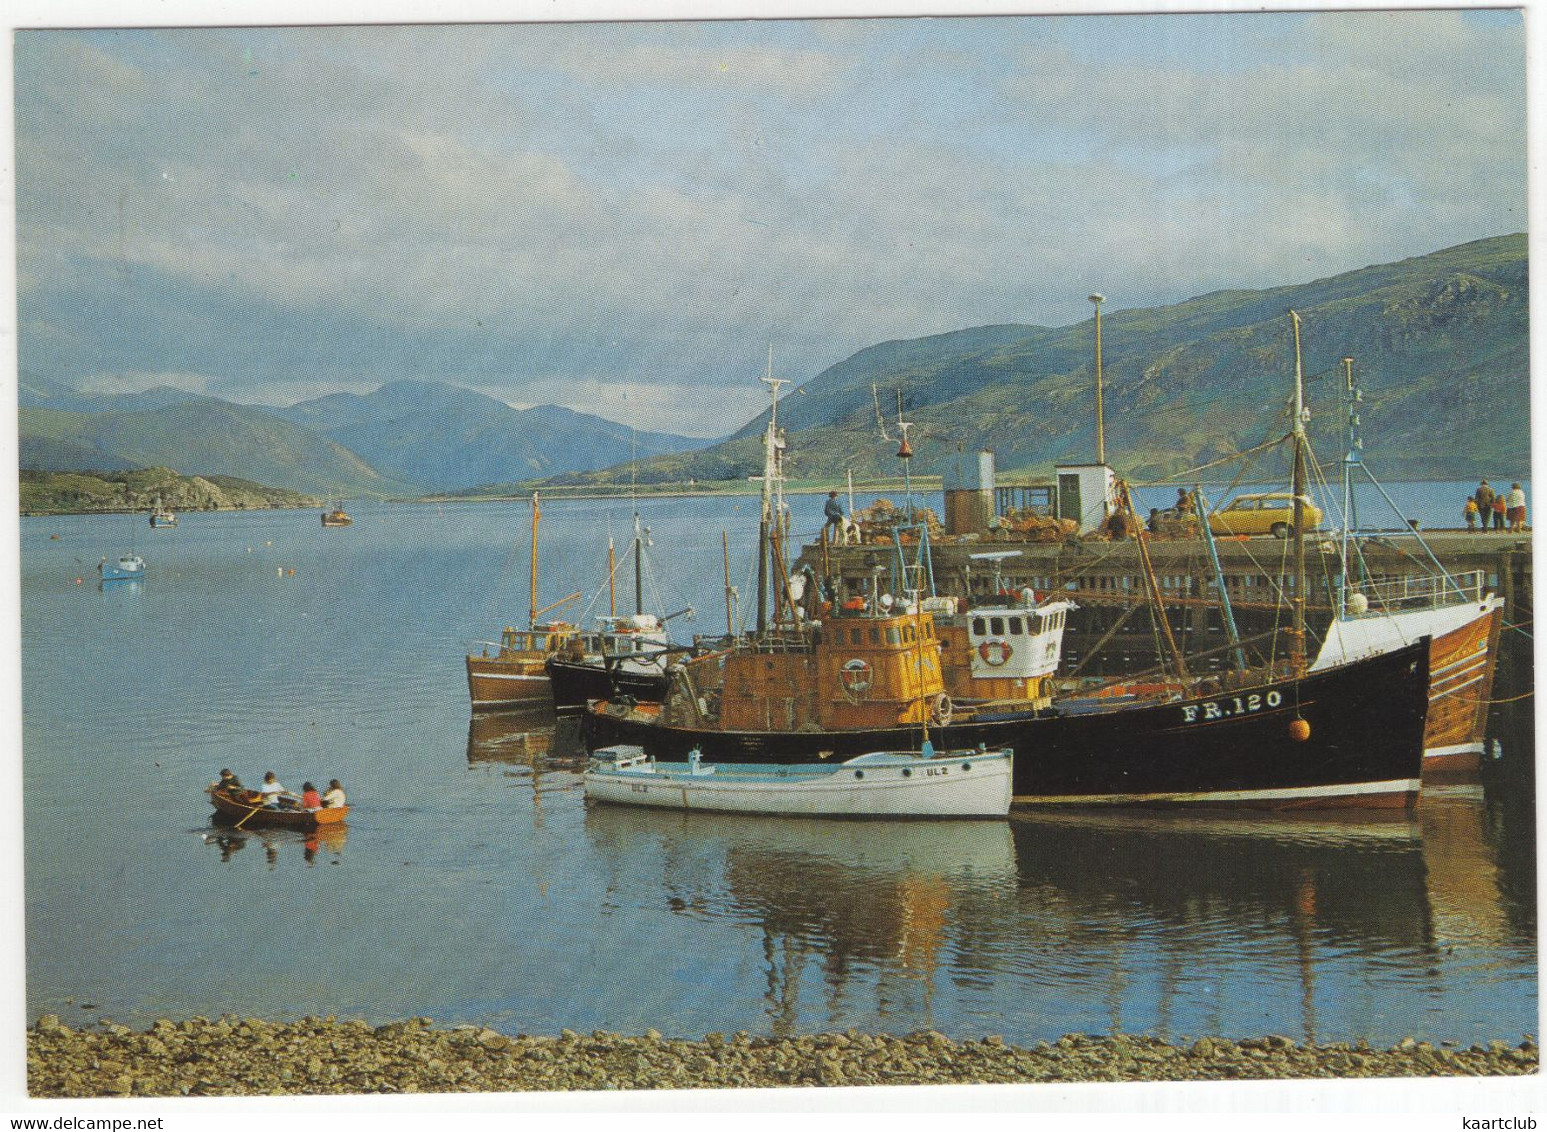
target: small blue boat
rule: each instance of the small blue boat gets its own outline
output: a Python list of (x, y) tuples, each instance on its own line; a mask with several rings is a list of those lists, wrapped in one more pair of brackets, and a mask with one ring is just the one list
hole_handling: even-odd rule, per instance
[(103, 581), (135, 580), (144, 578), (146, 566), (144, 560), (136, 554), (131, 553), (121, 556), (116, 563), (111, 563), (105, 558), (99, 562), (98, 570)]

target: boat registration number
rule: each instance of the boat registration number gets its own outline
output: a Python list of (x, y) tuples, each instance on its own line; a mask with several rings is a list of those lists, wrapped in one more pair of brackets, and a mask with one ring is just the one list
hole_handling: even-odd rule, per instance
[(1214, 701), (1207, 701), (1196, 704), (1182, 705), (1183, 722), (1187, 723), (1212, 721), (1280, 707), (1283, 701), (1282, 692), (1270, 691), (1264, 694), (1256, 693)]

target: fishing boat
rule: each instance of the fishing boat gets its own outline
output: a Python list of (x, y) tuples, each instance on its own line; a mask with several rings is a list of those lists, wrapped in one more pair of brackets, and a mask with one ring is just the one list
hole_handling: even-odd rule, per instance
[(324, 527), (344, 527), (352, 524), (352, 519), (342, 506), (336, 506), (330, 510), (323, 513), (321, 517), (321, 522)]
[(1004, 818), (1010, 806), (1012, 753), (1008, 750), (975, 750), (935, 752), (926, 740), (921, 750), (873, 751), (837, 762), (800, 764), (708, 763), (695, 748), (684, 762), (658, 762), (638, 747), (625, 746), (596, 750), (582, 778), (587, 800), (661, 808), (814, 817), (933, 818)]
[(323, 826), (334, 826), (344, 822), (350, 809), (347, 805), (315, 809), (270, 807), (264, 804), (258, 794), (252, 791), (233, 792), (215, 785), (206, 788), (215, 812), (216, 821), (232, 823), (241, 828), (268, 827), (311, 831)]
[(532, 494), (529, 619), (527, 629), (505, 628), (498, 643), (483, 642), (478, 653), (468, 653), (465, 662), (471, 704), (473, 711), (498, 710), (552, 703), (552, 682), (544, 665), (555, 654), (574, 645), (583, 654), (601, 648), (597, 635), (582, 633), (578, 626), (559, 620), (539, 621), (542, 616), (581, 597), (578, 591), (545, 607), (538, 608), (538, 541), (541, 513), (538, 493)]
[(549, 679), (555, 711), (568, 715), (582, 710), (590, 699), (626, 698), (635, 702), (658, 702), (667, 692), (674, 663), (692, 650), (676, 645), (665, 626), (678, 617), (692, 618), (696, 612), (691, 605), (661, 617), (644, 612), (644, 548), (648, 534), (635, 511), (633, 545), (635, 614), (617, 615), (615, 585), (617, 566), (610, 540), (608, 569), (609, 615), (598, 619), (596, 633), (571, 640), (565, 649), (550, 654), (543, 667)]
[(167, 528), (176, 527), (178, 521), (175, 513), (164, 507), (161, 496), (157, 495), (155, 499), (152, 511), (149, 518), (149, 525), (153, 528)]
[(1431, 570), (1420, 576), (1381, 580), (1363, 567), (1353, 481), (1359, 472), (1376, 488), (1397, 515), (1402, 514), (1364, 461), (1359, 429), (1362, 395), (1353, 378), (1353, 358), (1343, 358), (1348, 436), (1342, 471), (1344, 519), (1333, 617), (1311, 669), (1317, 671), (1402, 647), (1424, 636), (1430, 639), (1429, 705), (1424, 738), (1424, 775), (1431, 778), (1471, 777), (1479, 773), (1503, 616), (1504, 599), (1489, 590), (1482, 570), (1450, 575), (1415, 528), (1399, 537), (1415, 545), (1414, 561), (1428, 560)]
[[(908, 587), (900, 600), (884, 588), (880, 562), (857, 592), (834, 593), (816, 620), (784, 601), (788, 578), (781, 554), (769, 554), (773, 487), (781, 472), (775, 384), (765, 448), (757, 633), (726, 654), (681, 663), (664, 703), (595, 702), (587, 710), (582, 731), (589, 746), (634, 745), (662, 761), (681, 761), (694, 749), (715, 763), (821, 762), (916, 746), (920, 725), (933, 725), (942, 748), (1013, 749), (1013, 803), (1020, 805), (1248, 806), (1266, 808), (1403, 807), (1416, 803), (1428, 686), (1428, 641), (1309, 673), (1304, 658), (1304, 582), (1291, 587), (1290, 658), (1260, 670), (1197, 678), (1180, 663), (1169, 681), (1062, 697), (995, 697), (958, 704), (945, 692), (940, 635), (916, 580), (892, 578)], [(1013, 606), (1003, 605), (999, 634), (989, 613), (977, 641), (980, 660), (1005, 659)], [(1294, 418), (1297, 436), (1304, 436), (1297, 348)], [(1303, 495), (1303, 447), (1296, 445), (1295, 492)], [(764, 579), (774, 578), (774, 617), (767, 618)], [(1296, 567), (1303, 580), (1304, 538), (1296, 532)], [(1145, 556), (1156, 605), (1160, 597)]]
[(102, 581), (140, 580), (145, 576), (146, 566), (145, 560), (133, 551), (121, 556), (113, 563), (104, 557), (98, 564), (98, 571)]

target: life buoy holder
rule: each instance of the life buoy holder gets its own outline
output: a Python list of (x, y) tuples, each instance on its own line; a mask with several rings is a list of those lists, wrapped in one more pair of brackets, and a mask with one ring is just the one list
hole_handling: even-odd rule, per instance
[(1002, 666), (1008, 662), (1013, 655), (1014, 649), (1006, 639), (996, 637), (985, 640), (979, 646), (978, 651), (981, 658), (986, 664), (996, 667)]
[(941, 726), (949, 725), (951, 719), (954, 705), (948, 693), (941, 692), (935, 699), (931, 711), (935, 723)]

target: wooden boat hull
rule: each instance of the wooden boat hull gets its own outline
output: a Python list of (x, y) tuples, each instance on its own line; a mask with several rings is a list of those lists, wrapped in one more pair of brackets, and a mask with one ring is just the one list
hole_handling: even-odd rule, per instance
[(1008, 812), (1011, 796), (1011, 757), (1008, 751), (983, 751), (932, 758), (864, 757), (841, 765), (763, 764), (720, 765), (695, 772), (688, 763), (658, 763), (652, 769), (620, 768), (594, 762), (584, 775), (584, 793), (592, 801), (659, 808), (806, 817), (943, 818), (1003, 818)]
[(544, 666), (544, 658), (531, 656), (509, 657), (486, 657), (468, 655), (465, 661), (472, 709), (478, 711), (543, 706), (551, 702), (551, 683)]
[(664, 671), (644, 673), (633, 670), (620, 664), (608, 669), (600, 660), (592, 658), (578, 660), (568, 656), (556, 655), (549, 658), (545, 665), (555, 709), (561, 712), (583, 711), (588, 701), (617, 699), (626, 696), (643, 703), (657, 703), (664, 699), (670, 687), (670, 679)]
[(271, 809), (267, 807), (235, 798), (222, 790), (210, 790), (209, 795), (215, 810), (215, 819), (224, 824), (239, 824), (244, 828), (284, 828), (310, 831), (326, 826), (335, 826), (344, 822), (349, 811), (348, 806), (308, 810)]
[[(1068, 707), (955, 721), (930, 732), (940, 747), (1014, 750), (1013, 803), (1019, 806), (1242, 806), (1270, 809), (1405, 807), (1417, 802), (1427, 702), (1429, 642), (1425, 639), (1401, 649), (1290, 680), (1157, 705), (1092, 707), (1082, 715)], [(664, 725), (650, 709), (619, 713), (593, 703), (583, 719), (583, 736), (590, 747), (633, 743), (660, 760), (682, 761), (695, 746), (711, 762), (808, 762), (913, 746), (919, 741), (917, 727), (866, 728), (849, 731), (725, 731)]]
[(1329, 627), (1328, 642), (1317, 662), (1346, 660), (1390, 650), (1426, 635), (1430, 636), (1428, 708), (1424, 739), (1425, 754), (1423, 774), (1435, 780), (1467, 779), (1479, 774), (1503, 614), (1503, 600), (1493, 597), (1481, 601), (1405, 611), (1338, 622)]

